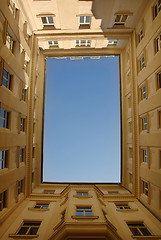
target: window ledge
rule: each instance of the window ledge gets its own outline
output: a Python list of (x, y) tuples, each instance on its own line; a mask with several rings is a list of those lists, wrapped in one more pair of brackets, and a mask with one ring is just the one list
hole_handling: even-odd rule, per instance
[(73, 219), (98, 219), (100, 217), (98, 216), (74, 216), (76, 215), (70, 217)]
[(138, 211), (138, 209), (136, 208), (132, 208), (134, 209), (116, 209), (116, 211), (121, 212), (131, 212)]
[(85, 25), (81, 25), (80, 24), (79, 29), (90, 29), (90, 25), (87, 25), (83, 24)]
[(145, 236), (136, 236), (132, 235), (133, 240), (134, 239), (138, 239), (143, 240), (141, 239), (145, 240), (143, 239), (149, 240), (156, 239), (160, 239), (161, 237), (161, 235)]
[(24, 238), (22, 239), (28, 239), (37, 238), (40, 236), (38, 234), (34, 235), (22, 235), (12, 234), (7, 235), (12, 238), (20, 239)]
[(37, 208), (29, 207), (28, 210), (35, 211), (49, 211), (49, 208), (45, 209)]
[(73, 195), (73, 197), (78, 198), (82, 198), (83, 199), (87, 198), (91, 198), (94, 197), (90, 195), (88, 196), (81, 196)]

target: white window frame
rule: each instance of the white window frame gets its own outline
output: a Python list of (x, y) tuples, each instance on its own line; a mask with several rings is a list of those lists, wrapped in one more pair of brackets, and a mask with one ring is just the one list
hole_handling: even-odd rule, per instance
[(49, 48), (52, 47), (58, 47), (59, 45), (58, 46), (58, 41), (54, 40), (56, 41), (48, 41), (48, 44)]
[(161, 33), (160, 33), (155, 40), (155, 53), (159, 52), (161, 49)]
[(91, 40), (76, 40), (76, 47), (90, 47), (91, 45)]
[(118, 40), (116, 39), (112, 40), (114, 39), (109, 39), (107, 45), (110, 46), (116, 46), (118, 42)]
[(124, 26), (126, 21), (128, 17), (128, 14), (117, 14), (115, 18), (115, 20), (114, 25), (117, 26)]
[(147, 182), (143, 180), (142, 181), (142, 188), (143, 194), (145, 194), (148, 198), (149, 194), (149, 186), (148, 182)]
[[(54, 27), (54, 20), (53, 16), (42, 16), (41, 19), (41, 20), (43, 27), (52, 26)], [(51, 23), (50, 24), (49, 18), (52, 18), (53, 22)], [(45, 18), (46, 20), (46, 24), (45, 22), (44, 24), (42, 19)]]
[[(81, 25), (85, 26), (83, 25), (90, 26), (91, 22), (91, 16), (89, 15), (82, 15), (84, 16), (79, 16), (79, 26), (83, 26)], [(89, 21), (87, 21), (87, 18), (89, 18)], [(83, 21), (80, 20), (83, 18)]]

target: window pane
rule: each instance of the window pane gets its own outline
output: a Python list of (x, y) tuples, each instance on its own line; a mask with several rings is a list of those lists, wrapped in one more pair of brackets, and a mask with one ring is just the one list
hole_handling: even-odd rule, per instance
[(93, 216), (93, 215), (92, 211), (88, 211), (90, 212), (86, 211), (85, 214), (85, 216)]
[(141, 233), (142, 231), (143, 236), (151, 236), (151, 234), (146, 227), (144, 228), (140, 228)]
[(84, 216), (83, 211), (77, 211), (76, 214), (76, 216)]
[(41, 17), (43, 24), (46, 24), (47, 22), (47, 21), (46, 17)]
[(28, 233), (28, 235), (36, 235), (38, 230), (38, 227), (31, 227)]
[(2, 169), (2, 161), (0, 157), (0, 169)]
[(86, 16), (86, 23), (90, 23), (90, 16)]
[(84, 23), (84, 16), (80, 16), (80, 23)]
[(134, 236), (141, 236), (141, 234), (138, 230), (137, 228), (130, 228), (131, 231)]
[(54, 23), (53, 18), (54, 17), (48, 17), (49, 24), (50, 23)]
[(2, 110), (0, 107), (0, 118), (4, 118), (4, 114), (5, 116), (4, 112), (5, 112), (3, 108)]
[(21, 228), (17, 233), (17, 235), (25, 235), (28, 230), (28, 227), (21, 227)]

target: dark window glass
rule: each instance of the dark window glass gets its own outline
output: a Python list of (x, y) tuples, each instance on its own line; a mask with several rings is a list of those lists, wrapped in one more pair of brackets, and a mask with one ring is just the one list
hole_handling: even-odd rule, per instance
[(48, 17), (49, 24), (50, 23), (55, 23), (53, 21), (53, 17)]
[(148, 230), (147, 228), (140, 228), (141, 233), (142, 231), (143, 236), (151, 236), (151, 234)]
[(137, 228), (130, 228), (131, 231), (134, 236), (141, 236), (141, 234)]
[(47, 24), (47, 20), (46, 17), (41, 17), (43, 24)]

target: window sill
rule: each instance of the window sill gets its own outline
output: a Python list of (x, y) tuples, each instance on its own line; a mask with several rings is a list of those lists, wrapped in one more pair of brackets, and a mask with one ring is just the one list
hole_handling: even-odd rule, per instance
[(81, 25), (80, 24), (79, 29), (90, 29), (90, 25)]
[(49, 208), (45, 209), (42, 209), (29, 207), (28, 210), (35, 211), (49, 211)]
[(134, 208), (132, 209), (116, 209), (116, 211), (121, 212), (131, 212), (138, 211), (138, 209)]
[(138, 239), (143, 240), (141, 239), (145, 240), (143, 239), (149, 240), (156, 239), (160, 239), (161, 237), (161, 235), (145, 236), (136, 236), (132, 235), (133, 240), (134, 239)]
[(71, 216), (72, 219), (79, 219), (77, 220), (82, 219), (87, 219), (85, 220), (89, 219), (91, 220), (92, 219), (98, 219), (100, 217), (98, 216)]
[(34, 235), (22, 235), (12, 234), (7, 235), (12, 238), (20, 239), (24, 238), (22, 239), (28, 239), (37, 238), (40, 236), (38, 234)]
[(88, 198), (92, 198), (93, 196), (88, 195), (90, 196), (81, 196), (73, 195), (73, 197), (77, 198), (81, 199), (80, 198), (84, 199)]

